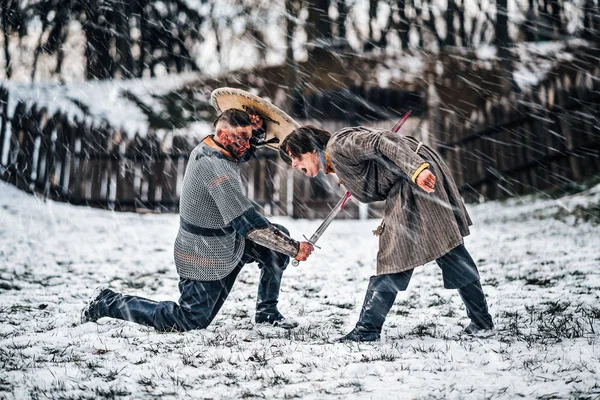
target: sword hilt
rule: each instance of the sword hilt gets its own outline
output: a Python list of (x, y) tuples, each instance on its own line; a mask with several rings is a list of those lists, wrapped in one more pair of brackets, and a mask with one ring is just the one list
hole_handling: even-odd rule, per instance
[[(403, 125), (409, 117), (412, 111), (413, 110), (409, 110), (409, 111), (405, 113), (401, 119), (395, 125), (392, 130), (394, 132), (398, 132)], [(338, 212), (343, 209), (346, 203), (350, 199), (351, 195), (350, 192), (346, 192), (345, 196), (341, 200), (339, 204), (339, 210), (337, 207)], [(320, 249), (320, 248), (304, 235), (303, 236), (307, 242), (311, 244), (314, 247)], [(327, 218), (325, 222), (328, 224), (334, 218), (337, 213), (332, 216)], [(293, 267), (297, 267), (300, 261), (295, 259), (292, 262)], [(324, 232), (318, 232), (322, 229), (318, 229), (316, 233), (317, 239)]]
[[(314, 247), (318, 249), (322, 249), (314, 243), (304, 235), (303, 234), (304, 239), (310, 244)], [(292, 265), (295, 267), (297, 267), (298, 266), (300, 261), (295, 259), (292, 261)]]

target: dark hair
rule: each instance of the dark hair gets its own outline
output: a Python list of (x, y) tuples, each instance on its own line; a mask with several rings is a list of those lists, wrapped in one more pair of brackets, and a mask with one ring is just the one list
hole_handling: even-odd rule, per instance
[(313, 150), (324, 151), (325, 148), (331, 136), (330, 132), (323, 130), (311, 125), (306, 125), (292, 131), (289, 135), (285, 137), (279, 147), (279, 151), (281, 158), (289, 165), (293, 164), (290, 155), (297, 158), (303, 154), (312, 152)]
[(233, 127), (244, 127), (252, 125), (250, 118), (247, 112), (237, 109), (228, 109), (223, 112), (217, 117), (213, 123), (213, 125), (217, 125), (218, 121), (222, 121), (228, 124)]

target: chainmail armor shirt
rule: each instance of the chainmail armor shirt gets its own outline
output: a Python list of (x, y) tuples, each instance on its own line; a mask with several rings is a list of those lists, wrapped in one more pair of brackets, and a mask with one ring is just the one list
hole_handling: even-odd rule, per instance
[[(215, 229), (230, 228), (231, 221), (240, 216), (254, 206), (243, 193), (239, 166), (232, 160), (203, 141), (191, 153), (184, 177), (180, 202), (180, 218), (187, 223), (202, 228)], [(235, 231), (219, 236), (195, 234), (189, 232), (180, 226), (175, 243), (174, 257), (178, 273), (182, 278), (204, 281), (212, 281), (224, 278), (234, 269), (243, 256), (245, 239)]]

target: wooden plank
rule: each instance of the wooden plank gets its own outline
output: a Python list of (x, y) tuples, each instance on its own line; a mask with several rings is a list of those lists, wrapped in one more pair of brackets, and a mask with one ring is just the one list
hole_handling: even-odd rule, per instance
[(126, 134), (124, 132), (120, 137), (114, 151), (118, 154), (116, 176), (116, 184), (115, 209), (121, 209), (126, 204), (134, 201), (133, 186), (133, 181), (130, 177), (129, 172), (132, 167), (133, 161), (129, 160), (125, 157), (129, 147), (129, 141)]
[[(0, 85), (0, 153), (0, 166), (6, 167), (8, 164), (8, 158), (5, 164), (4, 157), (4, 153), (10, 153), (10, 140), (6, 140), (9, 134), (10, 136), (8, 120), (8, 105), (9, 95), (8, 91), (4, 87)], [(7, 173), (0, 174), (0, 178), (5, 179), (7, 174)]]
[(73, 143), (75, 133), (74, 132), (74, 127), (70, 124), (61, 124), (60, 114), (56, 113), (52, 118), (57, 134), (57, 147), (58, 155), (61, 165), (61, 172), (57, 190), (55, 195), (62, 200), (66, 200), (68, 194), (69, 182), (71, 178), (70, 173), (71, 169), (71, 165), (74, 161), (73, 155), (71, 153), (71, 143)]
[(40, 142), (37, 171), (38, 175), (37, 180), (38, 190), (43, 193), (45, 198), (52, 197), (51, 188), (55, 179), (55, 175), (57, 163), (55, 158), (56, 154), (55, 142), (53, 138), (54, 130), (53, 123), (48, 121), (46, 117), (46, 111), (44, 108), (42, 117), (37, 124), (37, 131)]
[[(74, 121), (72, 128), (72, 132), (71, 139), (69, 143), (69, 153), (72, 160), (70, 167), (68, 193), (67, 197), (69, 202), (80, 202), (82, 197), (81, 189), (82, 165), (84, 161), (81, 157), (81, 150), (84, 133), (84, 127), (82, 123), (78, 121)], [(64, 114), (61, 118), (61, 125), (64, 127), (70, 125), (67, 118)]]

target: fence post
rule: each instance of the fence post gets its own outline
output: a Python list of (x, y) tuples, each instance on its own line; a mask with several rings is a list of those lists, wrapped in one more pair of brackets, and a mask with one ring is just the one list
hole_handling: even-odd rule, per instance
[(37, 190), (42, 192), (44, 198), (48, 199), (52, 180), (56, 171), (55, 150), (55, 144), (53, 136), (52, 122), (49, 121), (47, 117), (47, 110), (45, 107), (41, 112), (41, 117), (36, 127), (37, 135), (40, 140), (40, 144), (38, 150), (37, 178), (35, 183)]
[(28, 122), (30, 113), (26, 111), (24, 103), (18, 103), (13, 119), (13, 125), (16, 129), (13, 131), (14, 136), (14, 156), (15, 162), (12, 166), (13, 175), (11, 181), (14, 185), (23, 190), (28, 190), (28, 181), (26, 180), (27, 158), (27, 152), (26, 148), (29, 141), (29, 132)]
[[(8, 154), (10, 151), (10, 141), (7, 143), (5, 143), (8, 135), (7, 129), (8, 123), (8, 107), (9, 93), (4, 87), (0, 85), (0, 104), (1, 106), (0, 123), (0, 178), (4, 178), (6, 172), (5, 168), (8, 164)], [(7, 155), (6, 160), (5, 159), (5, 154)]]
[[(85, 196), (85, 181), (84, 177), (86, 166), (87, 149), (85, 149), (86, 131), (85, 121), (79, 121), (75, 116), (73, 123), (74, 134), (72, 138), (71, 148), (70, 152), (73, 156), (74, 161), (71, 166), (71, 178), (69, 181), (69, 201), (79, 205), (82, 202)], [(63, 114), (61, 121), (63, 126), (69, 124), (67, 116)]]
[(68, 188), (70, 177), (70, 167), (73, 160), (72, 156), (70, 153), (70, 143), (72, 142), (73, 134), (73, 129), (69, 124), (65, 125), (61, 124), (60, 114), (57, 112), (52, 118), (52, 122), (56, 131), (57, 138), (56, 139), (57, 156), (60, 163), (60, 176), (57, 178), (58, 186), (54, 192), (54, 197), (63, 201), (67, 201)]
[(118, 160), (119, 164), (117, 178), (117, 185), (115, 203), (115, 209), (124, 210), (128, 209), (128, 203), (134, 201), (135, 197), (133, 187), (133, 180), (132, 176), (136, 176), (132, 172), (135, 168), (135, 161), (128, 158), (131, 143), (126, 132), (122, 132), (118, 146)]
[(163, 171), (162, 170), (163, 165), (159, 159), (161, 146), (160, 141), (155, 132), (149, 132), (148, 135), (144, 141), (143, 152), (144, 150), (144, 156), (142, 166), (142, 174), (148, 183), (148, 192), (147, 194), (148, 208), (155, 208), (158, 199), (157, 190), (160, 186), (160, 183)]
[(185, 148), (184, 138), (180, 136), (173, 136), (171, 140), (171, 146), (170, 150), (164, 152), (165, 159), (163, 173), (163, 177), (161, 185), (161, 197), (164, 203), (168, 204), (168, 208), (171, 210), (176, 210), (175, 201), (177, 198), (177, 187), (179, 171), (178, 165), (180, 159), (179, 154), (183, 153)]
[(119, 176), (121, 172), (120, 166), (121, 161), (120, 152), (121, 148), (122, 134), (121, 130), (113, 130), (109, 138), (109, 148), (108, 152), (109, 154), (108, 167), (109, 171), (107, 175), (107, 195), (108, 207), (111, 211), (115, 209), (115, 203), (118, 198), (119, 189), (118, 186), (120, 181)]
[(88, 155), (88, 161), (89, 171), (88, 175), (90, 188), (88, 189), (90, 196), (87, 200), (95, 205), (102, 204), (106, 194), (103, 179), (105, 171), (105, 157), (109, 154), (106, 150), (107, 143), (106, 132), (106, 120), (99, 124), (92, 124), (89, 131), (90, 135), (88, 136), (89, 140), (86, 144)]

